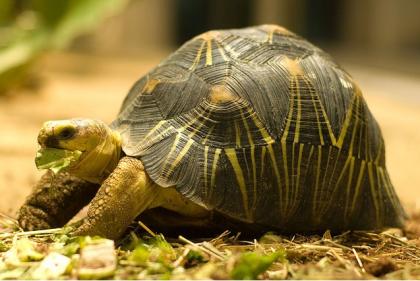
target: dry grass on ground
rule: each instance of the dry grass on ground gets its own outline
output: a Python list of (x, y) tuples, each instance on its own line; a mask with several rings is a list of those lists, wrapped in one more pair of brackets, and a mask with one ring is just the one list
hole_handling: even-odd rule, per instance
[(242, 241), (240, 235), (226, 232), (213, 239), (192, 241), (184, 237), (170, 239), (154, 233), (143, 225), (145, 231), (139, 235), (132, 234), (116, 244), (112, 241), (96, 237), (68, 237), (65, 228), (61, 229), (27, 232), (20, 231), (13, 219), (3, 216), (0, 220), (0, 279), (188, 279), (370, 279), (374, 278), (389, 279), (420, 279), (420, 214), (413, 215), (405, 230), (392, 229), (382, 232), (351, 231), (333, 236), (328, 231), (322, 236), (307, 236), (297, 235), (290, 237), (268, 234), (255, 241)]

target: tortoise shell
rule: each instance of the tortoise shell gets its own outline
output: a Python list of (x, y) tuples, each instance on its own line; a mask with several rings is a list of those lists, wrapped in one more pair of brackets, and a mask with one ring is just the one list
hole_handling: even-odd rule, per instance
[(124, 101), (120, 113), (111, 126), (120, 132), (123, 138), (123, 150), (127, 155), (140, 158), (150, 178), (162, 187), (174, 187), (192, 201), (240, 221), (263, 225), (269, 228), (307, 231), (325, 229), (363, 229), (402, 225), (404, 212), (396, 195), (385, 166), (384, 142), (378, 125), (369, 110), (358, 87), (350, 76), (344, 71), (323, 51), (291, 32), (279, 26), (264, 25), (241, 29), (211, 31), (198, 36), (187, 42), (154, 69), (135, 83)]

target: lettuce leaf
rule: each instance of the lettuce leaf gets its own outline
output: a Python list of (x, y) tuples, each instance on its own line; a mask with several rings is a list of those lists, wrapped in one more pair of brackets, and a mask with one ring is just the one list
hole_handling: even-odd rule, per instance
[(51, 148), (42, 148), (36, 153), (35, 163), (38, 169), (42, 170), (45, 169), (49, 169), (56, 173), (57, 173), (68, 167), (72, 163), (78, 160), (83, 152), (77, 150), (73, 151), (61, 149)]

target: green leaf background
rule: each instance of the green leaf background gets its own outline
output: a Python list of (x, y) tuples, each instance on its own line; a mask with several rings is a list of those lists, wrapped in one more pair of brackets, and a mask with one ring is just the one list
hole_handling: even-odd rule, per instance
[(77, 36), (93, 29), (105, 18), (114, 14), (122, 10), (122, 9), (129, 0), (27, 0), (0, 0), (0, 94), (3, 93), (14, 86), (23, 83), (30, 68), (37, 59), (44, 53), (49, 50), (64, 48)]

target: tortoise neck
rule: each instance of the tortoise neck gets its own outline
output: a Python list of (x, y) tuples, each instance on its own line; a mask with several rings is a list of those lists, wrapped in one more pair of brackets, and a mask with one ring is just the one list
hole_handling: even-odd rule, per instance
[(118, 164), (119, 161), (121, 157), (121, 148), (122, 150), (121, 143), (121, 137), (119, 133), (110, 129), (109, 128), (110, 132), (109, 140), (110, 142), (110, 146), (112, 153), (110, 157), (108, 158), (108, 162), (101, 174), (100, 181), (101, 182), (111, 174)]
[(100, 184), (110, 175), (117, 165), (120, 159), (122, 151), (121, 143), (122, 143), (120, 134), (106, 126), (105, 129), (103, 141), (91, 152), (85, 156), (71, 172), (78, 177), (90, 182)]

